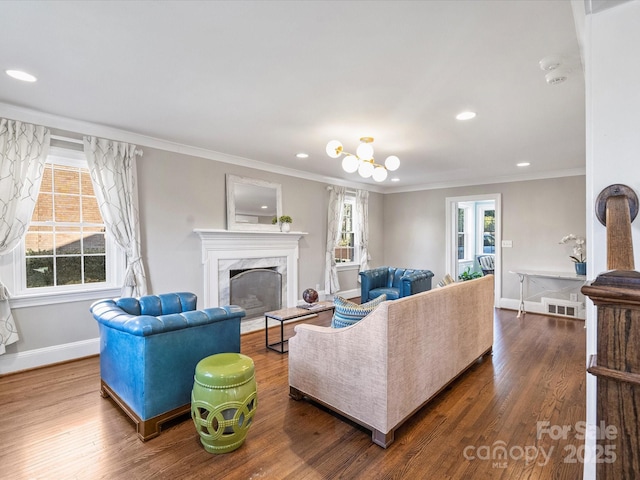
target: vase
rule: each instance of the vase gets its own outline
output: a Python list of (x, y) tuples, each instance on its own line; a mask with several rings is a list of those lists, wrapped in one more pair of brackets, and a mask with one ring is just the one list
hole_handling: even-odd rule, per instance
[(290, 223), (286, 223), (286, 222), (281, 224), (281, 231), (284, 232), (289, 232), (290, 230)]
[(586, 262), (576, 262), (575, 265), (575, 270), (577, 275), (586, 275)]

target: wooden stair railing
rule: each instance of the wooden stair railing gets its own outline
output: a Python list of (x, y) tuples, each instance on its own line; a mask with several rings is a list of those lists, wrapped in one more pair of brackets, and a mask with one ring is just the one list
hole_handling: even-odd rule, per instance
[(625, 185), (612, 185), (601, 191), (596, 203), (596, 215), (607, 230), (607, 272), (601, 274), (590, 284), (580, 290), (593, 301), (597, 308), (597, 343), (596, 354), (590, 357), (587, 371), (597, 377), (597, 428), (593, 433), (596, 439), (596, 450), (594, 454), (597, 479), (640, 479), (640, 272), (634, 270), (633, 245), (630, 225), (638, 213), (638, 199), (634, 191)]

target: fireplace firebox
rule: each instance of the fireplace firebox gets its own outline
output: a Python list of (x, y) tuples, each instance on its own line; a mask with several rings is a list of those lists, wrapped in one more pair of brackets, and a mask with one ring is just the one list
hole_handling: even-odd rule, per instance
[(277, 271), (277, 267), (270, 267), (268, 268), (254, 268), (239, 270), (230, 270), (230, 303), (242, 307), (246, 312), (246, 320), (262, 316), (266, 312), (280, 309), (282, 305), (282, 274)]

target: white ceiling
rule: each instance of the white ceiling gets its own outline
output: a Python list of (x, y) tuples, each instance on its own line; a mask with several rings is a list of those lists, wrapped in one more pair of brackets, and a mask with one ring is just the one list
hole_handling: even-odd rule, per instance
[[(377, 160), (395, 153), (401, 160), (397, 183), (383, 182), (381, 192), (573, 174), (585, 171), (584, 85), (579, 48), (569, 0), (469, 1), (182, 1), (74, 2), (73, 1), (0, 1), (0, 69), (23, 69), (38, 77), (38, 82), (29, 85), (0, 74), (0, 103), (96, 124), (268, 164), (285, 173), (291, 169), (336, 182), (361, 181), (357, 174), (343, 173), (339, 161), (325, 155), (327, 140), (339, 139), (348, 151), (354, 151), (361, 136), (374, 136)], [(538, 60), (551, 55), (559, 56), (572, 71), (566, 83), (548, 86)], [(457, 122), (455, 114), (468, 109), (478, 112), (475, 120)], [(296, 159), (296, 152), (308, 152), (309, 159)], [(532, 162), (526, 169), (515, 167), (521, 161)]]

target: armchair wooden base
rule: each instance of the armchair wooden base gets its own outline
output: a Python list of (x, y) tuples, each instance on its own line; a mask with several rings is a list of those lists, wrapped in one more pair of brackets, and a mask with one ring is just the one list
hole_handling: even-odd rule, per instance
[(191, 403), (187, 404), (146, 420), (141, 419), (102, 379), (100, 393), (103, 398), (111, 397), (114, 402), (120, 407), (135, 424), (138, 437), (144, 442), (159, 435), (161, 424), (183, 415), (189, 414), (191, 410)]

